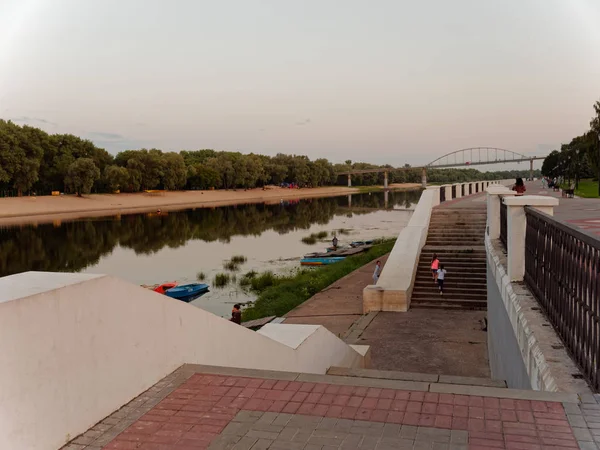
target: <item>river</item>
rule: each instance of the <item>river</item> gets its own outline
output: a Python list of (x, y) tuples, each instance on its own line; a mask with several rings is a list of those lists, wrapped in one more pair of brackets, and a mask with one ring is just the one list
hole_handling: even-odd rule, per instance
[[(299, 267), (299, 259), (304, 254), (325, 249), (334, 231), (342, 244), (353, 241), (396, 236), (407, 223), (420, 196), (418, 191), (389, 191), (386, 204), (384, 192), (365, 193), (333, 197), (289, 201), (273, 204), (246, 204), (233, 206), (191, 209), (165, 214), (135, 214), (78, 220), (52, 224), (0, 227), (0, 277), (30, 270), (43, 271), (62, 271), (109, 274), (139, 284), (155, 284), (168, 281), (195, 282), (199, 272), (203, 272), (210, 286), (216, 274), (225, 272), (222, 265), (234, 255), (244, 255), (247, 260), (236, 273), (238, 277), (251, 270), (259, 272), (269, 270), (278, 273), (287, 273)], [(191, 303), (221, 316), (228, 316), (232, 303), (252, 301), (255, 297), (232, 283), (223, 288), (211, 287), (211, 291)], [(329, 236), (313, 245), (303, 244), (302, 237), (325, 230)]]

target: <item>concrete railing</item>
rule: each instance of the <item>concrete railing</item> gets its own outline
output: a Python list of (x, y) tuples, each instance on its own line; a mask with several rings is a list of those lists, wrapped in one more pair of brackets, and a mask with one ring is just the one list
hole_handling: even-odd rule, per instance
[(324, 374), (330, 366), (363, 367), (365, 348), (348, 346), (322, 326), (277, 324), (264, 327), (260, 332), (254, 332), (193, 306), (112, 277), (84, 274), (28, 272), (0, 279), (0, 449), (46, 450), (59, 448), (143, 392), (184, 363)]
[[(558, 199), (541, 196), (517, 196), (505, 186), (487, 188), (487, 204), (488, 224), (485, 242), (487, 256), (488, 338), (488, 353), (492, 378), (506, 380), (509, 388), (578, 393), (589, 392), (585, 381), (575, 376), (580, 373), (558, 336), (540, 309), (540, 305), (523, 284), (514, 282), (523, 280), (526, 230), (524, 206), (531, 206), (552, 216), (554, 207), (558, 205)], [(507, 206), (507, 247), (505, 252), (500, 240), (500, 202)], [(505, 184), (511, 185), (514, 180), (505, 180)]]
[[(407, 226), (402, 229), (389, 256), (376, 285), (370, 285), (363, 289), (363, 313), (374, 311), (387, 311), (406, 312), (410, 306), (410, 301), (421, 251), (426, 242), (427, 238), (432, 209), (440, 203), (440, 191), (443, 190), (445, 194), (445, 202), (453, 199), (452, 191), (454, 186), (454, 198), (460, 198), (462, 193), (462, 186), (465, 185), (465, 196), (469, 195), (468, 183), (458, 183), (453, 185), (431, 186), (424, 191)], [(496, 181), (479, 182), (480, 193), (483, 185), (497, 184)], [(473, 194), (477, 193), (473, 189)]]

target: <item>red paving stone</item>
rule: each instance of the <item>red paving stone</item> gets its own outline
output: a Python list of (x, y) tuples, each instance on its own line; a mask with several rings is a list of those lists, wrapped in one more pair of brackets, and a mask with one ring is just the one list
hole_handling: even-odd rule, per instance
[(139, 449), (144, 450), (167, 449), (205, 449), (240, 410), (268, 411), (363, 420), (469, 431), (471, 450), (484, 449), (558, 449), (578, 448), (563, 407), (560, 403), (419, 392), (336, 385), (294, 382), (213, 375), (195, 374), (187, 381), (109, 443), (104, 449)]

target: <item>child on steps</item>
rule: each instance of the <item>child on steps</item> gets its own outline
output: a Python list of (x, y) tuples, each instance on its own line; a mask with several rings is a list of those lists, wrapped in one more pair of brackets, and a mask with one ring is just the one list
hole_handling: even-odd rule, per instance
[(443, 297), (443, 287), (445, 278), (446, 270), (444, 269), (444, 265), (442, 264), (438, 270), (437, 273), (437, 281), (441, 297), (442, 295)]

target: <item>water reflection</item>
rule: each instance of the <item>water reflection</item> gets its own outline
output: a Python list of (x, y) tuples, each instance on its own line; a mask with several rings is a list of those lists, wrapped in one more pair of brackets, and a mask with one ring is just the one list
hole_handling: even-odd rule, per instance
[(0, 277), (29, 270), (44, 271), (65, 271), (76, 272), (97, 264), (102, 257), (110, 254), (118, 247), (132, 250), (138, 255), (152, 254), (166, 248), (173, 249), (184, 246), (191, 240), (228, 243), (235, 236), (259, 236), (267, 230), (273, 230), (280, 234), (285, 234), (298, 229), (307, 229), (314, 224), (326, 225), (335, 215), (352, 214), (364, 214), (383, 209), (407, 209), (419, 199), (420, 191), (391, 192), (345, 196), (282, 202), (278, 204), (255, 204), (187, 210), (160, 215), (152, 214), (136, 214), (33, 226), (7, 227), (0, 229)]

